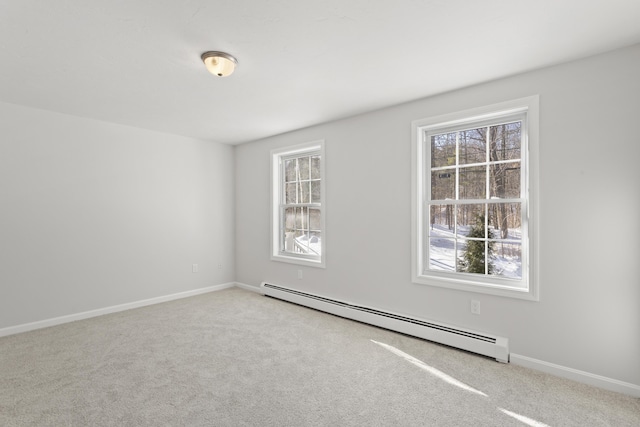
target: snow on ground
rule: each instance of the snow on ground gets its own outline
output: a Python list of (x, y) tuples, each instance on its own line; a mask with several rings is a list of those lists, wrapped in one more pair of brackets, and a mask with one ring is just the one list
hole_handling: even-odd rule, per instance
[(302, 246), (311, 250), (310, 253), (320, 255), (322, 246), (321, 243), (321, 238), (317, 236), (312, 236), (309, 238), (306, 234), (295, 238), (296, 241)]
[[(455, 243), (454, 245), (455, 237), (454, 230), (449, 230), (447, 226), (438, 224), (434, 224), (429, 231), (430, 242), (429, 249), (429, 266), (430, 270), (449, 271), (456, 271)], [(522, 261), (520, 247), (520, 243), (510, 243), (496, 242), (494, 245), (494, 252), (491, 261), (495, 267), (494, 274), (502, 277), (520, 279), (522, 276)], [(458, 258), (461, 258), (464, 252), (465, 244), (459, 237), (466, 236), (469, 232), (471, 226), (458, 226)], [(509, 229), (508, 239), (517, 242), (521, 242), (521, 229)], [(498, 232), (491, 226), (492, 236), (497, 236)]]

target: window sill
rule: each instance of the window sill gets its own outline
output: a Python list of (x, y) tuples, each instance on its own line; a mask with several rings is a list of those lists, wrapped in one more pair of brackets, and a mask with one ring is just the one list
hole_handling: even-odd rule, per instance
[(446, 278), (428, 275), (414, 275), (412, 279), (413, 283), (452, 289), (476, 293), (500, 296), (505, 297), (533, 301), (539, 301), (539, 295), (529, 285), (529, 288), (521, 288), (514, 286), (508, 286), (470, 280), (463, 280), (456, 278)]
[(282, 255), (272, 255), (271, 258), (272, 261), (284, 262), (294, 264), (318, 268), (325, 268), (325, 264), (323, 259), (319, 260), (308, 259), (299, 257)]

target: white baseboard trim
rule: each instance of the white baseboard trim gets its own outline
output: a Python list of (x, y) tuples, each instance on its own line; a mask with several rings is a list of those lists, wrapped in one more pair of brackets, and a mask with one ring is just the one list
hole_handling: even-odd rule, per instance
[(633, 384), (575, 369), (535, 359), (529, 357), (511, 353), (510, 360), (511, 364), (522, 366), (547, 373), (604, 389), (629, 395), (636, 397), (640, 397), (640, 386)]
[(258, 293), (263, 294), (263, 292), (262, 288), (258, 286), (254, 286), (238, 282), (236, 282), (235, 285), (237, 287), (250, 291)]
[(93, 310), (29, 323), (20, 325), (12, 326), (0, 329), (0, 337), (26, 332), (80, 320), (86, 319), (103, 315), (137, 308), (189, 297), (230, 288), (237, 284), (234, 282), (222, 284), (158, 297)]

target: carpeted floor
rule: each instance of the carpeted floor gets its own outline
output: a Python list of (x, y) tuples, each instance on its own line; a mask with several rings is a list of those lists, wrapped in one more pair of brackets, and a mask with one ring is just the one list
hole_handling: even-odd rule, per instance
[(341, 318), (234, 288), (176, 301), (80, 321), (0, 339), (0, 426), (400, 426), (640, 426), (640, 399), (614, 393), (522, 368)]

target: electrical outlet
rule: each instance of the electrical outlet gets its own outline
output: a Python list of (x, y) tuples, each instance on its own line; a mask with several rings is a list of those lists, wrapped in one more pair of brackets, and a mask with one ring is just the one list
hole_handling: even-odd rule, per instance
[(298, 279), (303, 279), (303, 272), (302, 270), (298, 270), (297, 272), (298, 276)]
[(198, 264), (192, 264), (192, 271), (193, 273), (197, 273), (198, 271)]
[(471, 300), (471, 313), (476, 315), (480, 315), (481, 309), (480, 301), (476, 300)]

